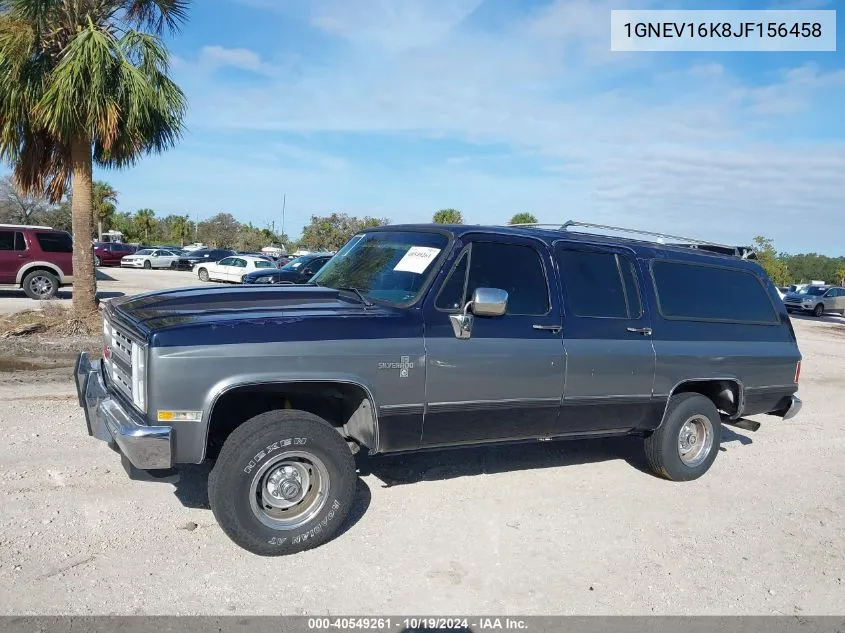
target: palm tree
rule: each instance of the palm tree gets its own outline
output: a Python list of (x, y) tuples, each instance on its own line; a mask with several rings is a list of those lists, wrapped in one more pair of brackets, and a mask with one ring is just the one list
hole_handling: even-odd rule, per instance
[(91, 245), (93, 208), (92, 163), (105, 167), (124, 167), (134, 164), (144, 154), (168, 150), (181, 135), (186, 103), (184, 94), (168, 76), (168, 52), (161, 38), (166, 29), (174, 33), (186, 18), (189, 0), (0, 0), (0, 158), (12, 165), (15, 181), (24, 193), (46, 193), (52, 202), (59, 202), (68, 189), (72, 189), (72, 227), (75, 238), (73, 261), (75, 281), (72, 304), (78, 318), (96, 309), (96, 286)]
[(184, 246), (185, 240), (190, 236), (192, 229), (189, 217), (187, 216), (176, 216), (173, 220), (171, 227), (172, 239), (180, 241), (180, 246)]
[(149, 242), (149, 232), (155, 224), (155, 212), (151, 209), (146, 208), (136, 211), (136, 222), (140, 229), (144, 230), (145, 242)]
[(93, 191), (92, 189), (94, 219), (97, 224), (97, 232), (98, 240), (102, 241), (103, 229), (104, 223), (112, 218), (116, 210), (118, 192), (108, 183), (104, 181), (97, 181), (93, 183)]
[(533, 215), (529, 213), (525, 212), (521, 212), (514, 215), (508, 223), (512, 225), (517, 224), (537, 224), (537, 218)]
[(455, 209), (450, 208), (446, 209), (442, 209), (436, 212), (433, 217), (433, 222), (441, 224), (463, 224), (463, 220), (461, 212)]

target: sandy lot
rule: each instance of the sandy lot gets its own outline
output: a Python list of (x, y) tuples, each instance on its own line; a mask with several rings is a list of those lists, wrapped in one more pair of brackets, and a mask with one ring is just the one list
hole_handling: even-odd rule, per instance
[(70, 378), (73, 344), (22, 343), (14, 351), (40, 358), (24, 372), (6, 360), (0, 364), (0, 464), (0, 614), (463, 614), (841, 614), (845, 605), (845, 414), (845, 326), (842, 319), (811, 320), (794, 319), (804, 357), (800, 394), (806, 403), (799, 417), (786, 422), (762, 415), (756, 434), (725, 426), (722, 450), (709, 474), (694, 483), (670, 483), (644, 473), (640, 443), (631, 440), (525, 445), (514, 448), (471, 449), (363, 463), (356, 507), (341, 534), (325, 546), (293, 557), (266, 559), (251, 555), (233, 545), (217, 527), (207, 504), (204, 467), (190, 469), (179, 484), (129, 482), (115, 453), (87, 435)]
[[(149, 291), (199, 285), (209, 285), (202, 282), (190, 271), (127, 269), (116, 267), (106, 267), (97, 269), (98, 297), (105, 299), (126, 295), (131, 295)], [(0, 314), (11, 313), (28, 309), (37, 309), (43, 303), (26, 297), (22, 290), (0, 290)], [(66, 287), (59, 290), (54, 300), (62, 304), (70, 304), (72, 297), (72, 287)], [(210, 285), (220, 285), (216, 283), (210, 283)]]

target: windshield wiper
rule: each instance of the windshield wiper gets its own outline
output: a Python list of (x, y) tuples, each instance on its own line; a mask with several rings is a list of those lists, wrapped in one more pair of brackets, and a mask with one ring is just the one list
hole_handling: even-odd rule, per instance
[(354, 287), (337, 287), (338, 290), (346, 291), (354, 293), (366, 307), (370, 307), (375, 305), (367, 299), (361, 291)]

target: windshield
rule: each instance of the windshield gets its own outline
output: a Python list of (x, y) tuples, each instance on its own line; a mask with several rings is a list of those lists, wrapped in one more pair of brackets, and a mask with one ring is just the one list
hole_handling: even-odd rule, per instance
[(296, 270), (312, 259), (310, 256), (302, 256), (292, 260), (281, 268), (281, 270)]
[(378, 299), (397, 304), (407, 304), (414, 301), (435, 269), (434, 262), (448, 243), (448, 238), (442, 233), (402, 231), (380, 231), (355, 235), (310, 281), (321, 286), (333, 288), (354, 288), (370, 299)]
[(144, 249), (139, 251), (138, 251), (134, 254), (143, 256), (144, 255), (148, 255), (152, 254), (153, 251), (149, 249)]
[(827, 288), (819, 286), (806, 286), (800, 293), (815, 296), (820, 296), (824, 294), (827, 290)]

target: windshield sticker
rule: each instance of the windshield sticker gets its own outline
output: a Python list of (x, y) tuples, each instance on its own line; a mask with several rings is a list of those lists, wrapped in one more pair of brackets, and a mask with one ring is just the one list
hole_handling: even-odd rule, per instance
[(420, 274), (424, 272), (429, 265), (437, 256), (442, 249), (437, 248), (412, 246), (403, 257), (396, 265), (393, 270), (398, 271), (410, 272)]

